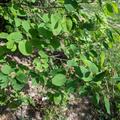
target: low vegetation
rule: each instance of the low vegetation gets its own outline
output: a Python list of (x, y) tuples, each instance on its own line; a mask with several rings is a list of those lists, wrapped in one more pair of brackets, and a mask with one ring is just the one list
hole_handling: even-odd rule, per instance
[[(60, 120), (73, 119), (77, 120), (82, 119), (83, 111), (86, 111), (87, 114), (85, 119), (94, 120), (118, 120), (120, 117), (120, 70), (119, 55), (120, 47), (119, 43), (120, 39), (120, 34), (119, 30), (120, 23), (118, 19), (120, 16), (119, 1), (107, 0), (45, 0), (1, 0), (0, 3), (0, 110), (1, 118), (9, 110), (9, 114), (13, 111), (12, 118), (21, 120), (25, 119), (34, 118), (39, 120), (43, 119), (48, 120)], [(73, 110), (80, 105), (82, 110)], [(71, 113), (77, 113), (78, 117), (73, 117)]]

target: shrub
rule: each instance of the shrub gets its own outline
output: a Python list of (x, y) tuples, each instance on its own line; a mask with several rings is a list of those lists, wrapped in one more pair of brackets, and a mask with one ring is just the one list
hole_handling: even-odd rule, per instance
[[(28, 83), (28, 81), (32, 81), (33, 84), (44, 85), (48, 89), (47, 94), (50, 100), (54, 103), (58, 105), (64, 103), (69, 98), (67, 98), (70, 93), (74, 94), (75, 92), (81, 95), (88, 95), (93, 97), (95, 106), (99, 106), (99, 104), (103, 103), (106, 110), (105, 111), (108, 115), (112, 114), (110, 109), (112, 96), (109, 90), (110, 81), (110, 77), (113, 77), (110, 72), (109, 68), (105, 62), (106, 58), (106, 53), (108, 49), (112, 48), (112, 47), (116, 40), (116, 36), (119, 36), (115, 29), (110, 25), (108, 19), (115, 16), (117, 14), (119, 14), (118, 3), (111, 1), (106, 1), (102, 2), (101, 0), (88, 2), (90, 1), (70, 0), (60, 0), (48, 2), (49, 1), (25, 0), (21, 0), (17, 1), (14, 0), (10, 1), (0, 2), (0, 18), (1, 23), (5, 23), (0, 25), (0, 37), (1, 41), (0, 48), (0, 65), (1, 69), (0, 76), (0, 106), (6, 106), (12, 108), (16, 108), (27, 101), (28, 104), (31, 104), (31, 98), (24, 93), (24, 89)], [(119, 90), (119, 82), (117, 85)]]

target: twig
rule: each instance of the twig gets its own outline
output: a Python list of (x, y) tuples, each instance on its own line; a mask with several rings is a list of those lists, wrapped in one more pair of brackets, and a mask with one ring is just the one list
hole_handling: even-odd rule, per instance
[(56, 58), (60, 56), (58, 55), (51, 55), (53, 56), (49, 56), (49, 57), (59, 60), (63, 60), (67, 61), (69, 59), (60, 58)]
[[(63, 6), (50, 6), (46, 7), (33, 5), (33, 7), (35, 7), (41, 9), (48, 9), (61, 8), (66, 8)], [(23, 6), (29, 6), (27, 5), (22, 3)]]

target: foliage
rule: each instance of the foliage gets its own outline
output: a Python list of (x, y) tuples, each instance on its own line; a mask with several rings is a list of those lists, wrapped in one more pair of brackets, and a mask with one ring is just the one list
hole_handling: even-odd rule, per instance
[[(31, 104), (31, 100), (28, 96), (24, 94), (24, 89), (28, 82), (29, 81), (48, 87), (47, 95), (52, 102), (56, 104), (65, 104), (67, 100), (70, 93), (74, 94), (76, 91), (80, 96), (85, 95), (92, 96), (94, 104), (97, 109), (102, 102), (104, 105), (102, 109), (104, 108), (105, 116), (115, 118), (114, 113), (112, 113), (112, 103), (116, 97), (120, 97), (120, 95), (111, 96), (111, 92), (112, 87), (108, 86), (112, 86), (111, 81), (115, 82), (114, 88), (116, 92), (120, 90), (120, 84), (118, 79), (118, 81), (111, 79), (115, 75), (111, 75), (111, 70), (109, 66), (106, 62), (106, 52), (111, 49), (115, 42), (120, 38), (119, 34), (114, 27), (110, 25), (109, 20), (116, 15), (119, 15), (120, 9), (119, 11), (118, 3), (110, 0), (105, 1), (97, 0), (99, 1), (90, 0), (60, 0), (52, 1), (24, 0), (13, 0), (0, 3), (0, 17), (1, 21), (0, 30), (0, 37), (1, 41), (0, 48), (0, 65), (1, 69), (0, 76), (0, 105), (3, 106), (7, 105), (8, 107), (15, 108), (19, 106), (24, 103)], [(26, 61), (21, 61), (24, 57)], [(120, 104), (117, 102), (115, 106), (118, 107), (116, 105)], [(18, 59), (14, 59), (15, 56)]]

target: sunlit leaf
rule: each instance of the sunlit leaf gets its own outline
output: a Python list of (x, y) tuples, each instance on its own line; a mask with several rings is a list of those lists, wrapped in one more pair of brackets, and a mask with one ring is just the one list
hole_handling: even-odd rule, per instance
[(1, 69), (2, 73), (7, 74), (8, 74), (13, 71), (12, 70), (11, 66), (10, 66), (6, 64), (4, 65), (3, 65)]
[(56, 86), (63, 86), (65, 84), (66, 80), (66, 76), (62, 74), (57, 74), (53, 77), (52, 82), (52, 84)]
[(27, 56), (31, 54), (32, 52), (32, 46), (30, 42), (26, 40), (21, 40), (23, 41), (20, 41), (18, 46), (19, 50), (23, 55)]
[(110, 110), (110, 104), (109, 100), (105, 95), (104, 98), (104, 102), (107, 113), (110, 114), (111, 113)]
[(61, 94), (56, 94), (58, 93), (55, 94), (53, 100), (54, 98), (54, 103), (57, 105), (61, 103), (62, 99), (62, 98)]
[(30, 22), (28, 21), (23, 20), (22, 22), (22, 26), (26, 32), (29, 32), (30, 28)]
[(12, 33), (7, 36), (7, 40), (10, 41), (11, 40), (12, 41), (16, 41), (16, 42), (20, 41), (23, 37), (24, 36), (20, 33), (22, 32), (14, 32)]

